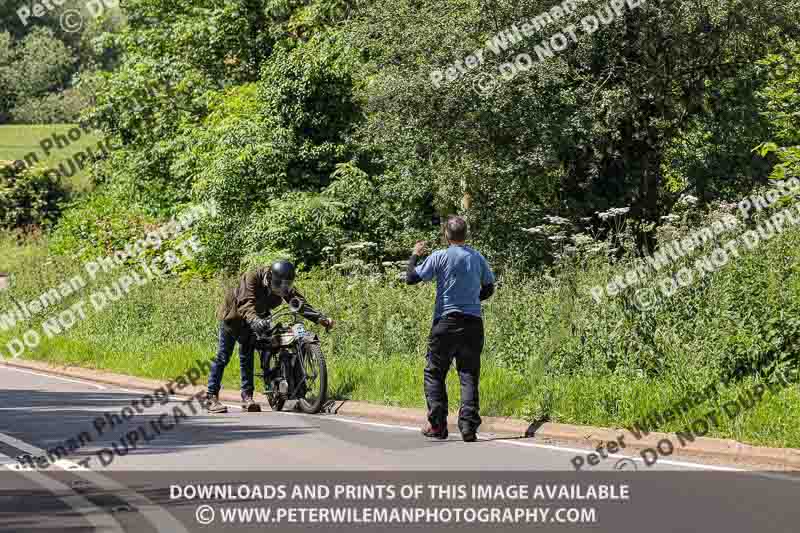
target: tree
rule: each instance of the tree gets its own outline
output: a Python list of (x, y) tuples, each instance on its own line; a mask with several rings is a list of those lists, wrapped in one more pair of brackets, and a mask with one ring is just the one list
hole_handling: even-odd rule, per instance
[(766, 115), (775, 128), (775, 136), (773, 141), (762, 143), (757, 150), (764, 156), (774, 154), (779, 162), (771, 177), (782, 180), (800, 177), (800, 114), (798, 110), (800, 106), (800, 45), (791, 41), (781, 53), (771, 54), (763, 60), (763, 64), (769, 68), (769, 81), (759, 96), (765, 101)]
[[(665, 156), (678, 140), (700, 122), (719, 131), (748, 123), (741, 117), (714, 114), (714, 93), (739, 80), (741, 90), (755, 91), (758, 85), (751, 80), (758, 72), (746, 66), (763, 55), (765, 47), (775, 46), (776, 38), (797, 29), (798, 2), (732, 0), (706, 5), (691, 1), (633, 2), (616, 16), (604, 1), (583, 2), (556, 22), (510, 44), (510, 34), (503, 33), (497, 56), (485, 48), (496, 34), (551, 8), (548, 2), (493, 2), (489, 4), (442, 2), (421, 5), (411, 0), (375, 1), (349, 29), (353, 42), (363, 50), (366, 61), (362, 90), (369, 118), (368, 135), (385, 152), (397, 154), (396, 162), (431, 183), (441, 205), (457, 206), (463, 192), (455, 177), (463, 178), (473, 199), (471, 214), (482, 234), (497, 242), (524, 238), (519, 232), (520, 212), (533, 222), (547, 212), (577, 219), (614, 206), (629, 205), (634, 218), (647, 224), (640, 233), (640, 248), (653, 248), (653, 229), (672, 202), (663, 178), (671, 163)], [(525, 72), (499, 84), (492, 94), (476, 95), (472, 88), (480, 76), (498, 76), (497, 67), (526, 51), (535, 63)], [(454, 80), (436, 87), (430, 74), (484, 47), (484, 63)], [(686, 176), (688, 188), (707, 188), (716, 177)], [(584, 17), (599, 15), (612, 21), (592, 31)], [(563, 32), (569, 47), (553, 52), (553, 36)], [(575, 39), (562, 29), (572, 23)], [(736, 173), (749, 174), (752, 170), (737, 168)], [(531, 250), (521, 247), (520, 259)]]
[(14, 102), (14, 74), (12, 64), (14, 60), (14, 56), (12, 48), (12, 35), (6, 32), (0, 33), (0, 125), (8, 120), (8, 113)]
[(27, 100), (39, 98), (50, 92), (63, 90), (67, 86), (76, 60), (70, 50), (63, 42), (56, 38), (50, 29), (38, 27), (33, 29), (21, 42), (13, 43), (9, 33), (0, 34), (0, 78), (3, 82), (0, 92), (0, 114), (13, 113), (13, 108)]
[[(23, 6), (31, 8), (30, 2), (23, 0), (10, 0), (0, 5), (0, 28), (5, 30), (0, 38), (0, 91), (0, 121), (27, 121), (33, 119), (51, 122), (75, 121), (80, 111), (75, 109), (90, 100), (90, 87), (76, 87), (93, 70), (112, 67), (115, 61), (115, 51), (94, 41), (105, 33), (115, 31), (122, 23), (118, 9), (109, 9), (97, 20), (87, 11), (85, 2), (78, 0), (64, 0), (38, 17), (31, 15), (25, 23), (17, 12)], [(62, 17), (68, 10), (83, 10), (81, 31), (66, 31)]]
[(64, 43), (55, 37), (51, 29), (36, 27), (19, 44), (16, 49), (16, 59), (13, 66), (16, 76), (16, 93), (18, 98), (35, 97), (41, 96), (54, 90), (63, 90), (66, 86), (73, 67), (75, 63), (75, 57)]

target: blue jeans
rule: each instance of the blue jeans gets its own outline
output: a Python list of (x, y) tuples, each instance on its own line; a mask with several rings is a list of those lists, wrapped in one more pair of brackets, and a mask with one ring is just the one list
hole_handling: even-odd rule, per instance
[(231, 333), (225, 329), (223, 323), (220, 322), (218, 347), (215, 359), (212, 365), (209, 377), (208, 390), (208, 395), (217, 395), (221, 389), (224, 370), (231, 358), (237, 339), (239, 344), (239, 350), (242, 397), (254, 395), (254, 345), (255, 337), (247, 326), (243, 327), (238, 339)]

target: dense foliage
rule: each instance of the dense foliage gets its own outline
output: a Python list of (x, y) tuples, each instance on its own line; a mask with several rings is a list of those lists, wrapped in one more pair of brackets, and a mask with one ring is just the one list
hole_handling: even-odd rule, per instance
[(67, 194), (60, 181), (49, 169), (40, 167), (25, 169), (21, 169), (10, 161), (0, 161), (0, 228), (5, 230), (50, 225), (58, 218)]
[(800, 46), (796, 42), (786, 47), (785, 54), (771, 54), (762, 62), (769, 67), (768, 81), (760, 94), (766, 103), (766, 115), (774, 126), (775, 141), (763, 143), (759, 148), (761, 155), (774, 154), (778, 161), (773, 173), (773, 178), (780, 179), (800, 175), (800, 114), (798, 110), (800, 106)]
[[(119, 68), (99, 78), (94, 118), (122, 145), (97, 171), (96, 180), (115, 201), (137, 203), (157, 216), (169, 214), (176, 204), (213, 198), (224, 208), (224, 217), (204, 226), (208, 265), (234, 271), (255, 259), (285, 254), (311, 267), (352, 241), (375, 242), (374, 259), (399, 259), (415, 238), (434, 237), (440, 215), (459, 211), (469, 217), (476, 241), (496, 263), (527, 269), (554, 261), (553, 247), (523, 231), (558, 215), (602, 240), (614, 231), (598, 214), (614, 207), (630, 207), (627, 217), (634, 236), (634, 255), (654, 250), (662, 218), (671, 214), (682, 193), (699, 197), (699, 210), (714, 199), (733, 199), (766, 182), (776, 162), (764, 141), (793, 142), (775, 106), (792, 107), (784, 85), (796, 83), (797, 69), (789, 59), (800, 13), (798, 2), (731, 0), (707, 5), (689, 1), (632, 3), (615, 16), (605, 1), (580, 2), (575, 11), (498, 49), (496, 34), (553, 7), (543, 1), (478, 3), (393, 1), (343, 2), (239, 0), (233, 2), (134, 0), (127, 4), (128, 27), (112, 41), (124, 53)], [(497, 66), (525, 51), (532, 56), (569, 22), (578, 27), (575, 42), (508, 81), (499, 76)], [(484, 63), (455, 80), (435, 86), (431, 74), (485, 46)], [(582, 18), (607, 13), (612, 19), (592, 33), (582, 29)], [(493, 92), (475, 93), (477, 75), (498, 78)]]

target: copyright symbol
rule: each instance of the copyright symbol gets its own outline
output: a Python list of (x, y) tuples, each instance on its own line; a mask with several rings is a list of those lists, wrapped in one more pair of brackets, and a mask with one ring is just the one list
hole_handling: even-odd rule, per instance
[(636, 291), (634, 295), (634, 305), (641, 311), (646, 311), (655, 306), (658, 300), (655, 291), (651, 288), (644, 288)]
[(213, 508), (209, 505), (200, 505), (196, 510), (196, 519), (199, 524), (204, 525), (208, 525), (215, 521), (215, 512)]
[(614, 470), (632, 470), (636, 471), (638, 468), (634, 460), (626, 458), (624, 458), (617, 461), (614, 466)]
[(61, 14), (60, 21), (60, 25), (66, 32), (70, 33), (79, 32), (83, 26), (83, 18), (79, 10), (73, 9), (68, 9)]
[(478, 95), (485, 96), (489, 95), (499, 86), (499, 82), (496, 77), (495, 77), (489, 73), (480, 73), (473, 82), (473, 89)]

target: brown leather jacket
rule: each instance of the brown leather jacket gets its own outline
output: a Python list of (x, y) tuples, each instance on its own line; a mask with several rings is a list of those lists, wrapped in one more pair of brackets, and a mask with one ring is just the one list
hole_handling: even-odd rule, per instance
[[(306, 300), (294, 287), (290, 293), (285, 299), (273, 294), (270, 288), (270, 268), (266, 266), (241, 275), (238, 286), (228, 289), (223, 302), (219, 307), (217, 313), (218, 320), (222, 321), (225, 328), (232, 332), (238, 337), (243, 327), (257, 318), (268, 318), (272, 310), (285, 302), (288, 303), (294, 296)], [(301, 314), (307, 319), (315, 323), (324, 318), (323, 314), (317, 311), (306, 302)]]

